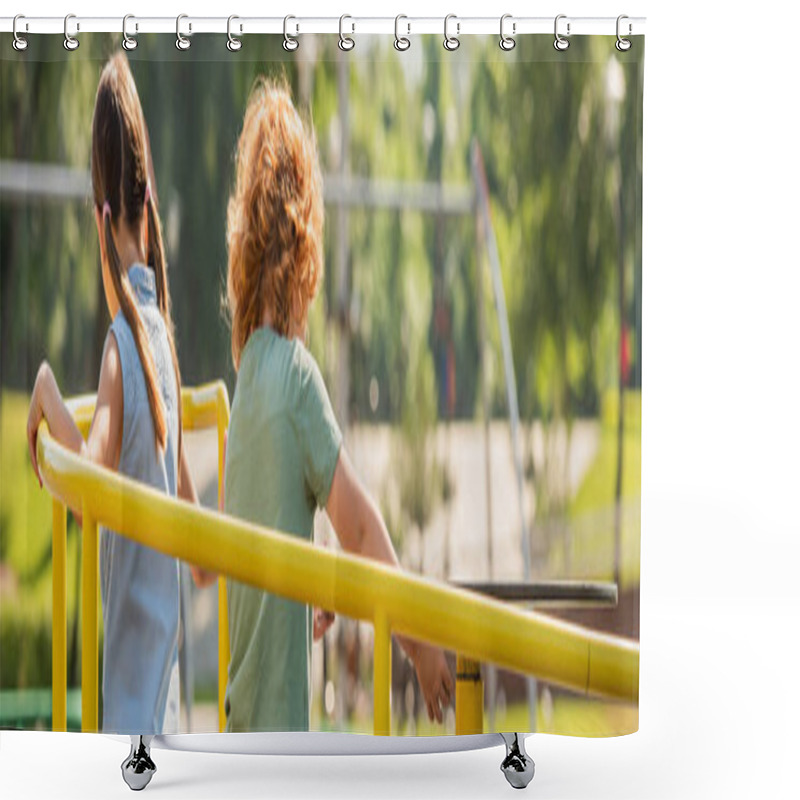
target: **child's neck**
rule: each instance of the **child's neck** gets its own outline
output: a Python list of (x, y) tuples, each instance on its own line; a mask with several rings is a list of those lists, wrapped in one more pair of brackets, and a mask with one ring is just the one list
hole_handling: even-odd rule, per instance
[(120, 223), (115, 232), (115, 243), (119, 257), (122, 271), (126, 273), (133, 264), (138, 263), (145, 264), (145, 249), (143, 239), (139, 230), (134, 233), (128, 225)]
[[(289, 330), (286, 335), (286, 338), (291, 339), (297, 339), (302, 342), (305, 340), (305, 323), (299, 324), (293, 321), (290, 325)], [(266, 326), (274, 330), (273, 319), (271, 314), (268, 308), (265, 308), (262, 316), (261, 325)]]

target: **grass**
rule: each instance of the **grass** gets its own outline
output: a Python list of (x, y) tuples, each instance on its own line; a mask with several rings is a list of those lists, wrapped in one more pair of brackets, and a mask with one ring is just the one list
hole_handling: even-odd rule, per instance
[[(26, 434), (28, 396), (21, 393), (4, 391), (0, 397), (0, 476), (0, 561), (11, 569), (20, 589), (25, 591), (26, 608), (50, 609), (52, 572), (52, 500), (47, 491), (39, 486), (30, 463)], [(68, 521), (67, 564), (68, 588), (68, 614), (74, 610), (76, 599), (75, 577), (80, 545), (77, 526), (70, 514)]]
[[(559, 696), (552, 698), (546, 693), (537, 705), (537, 715), (536, 732), (591, 737), (602, 737), (628, 734), (638, 730), (638, 706), (570, 696)], [(530, 731), (528, 708), (525, 703), (511, 705), (504, 711), (496, 713), (494, 731)], [(484, 731), (489, 732), (485, 720)]]
[[(537, 702), (536, 732), (591, 737), (603, 737), (629, 734), (638, 730), (638, 706), (560, 694), (553, 697), (546, 689)], [(496, 709), (493, 727), (489, 727), (488, 711), (484, 710), (484, 733), (495, 731), (531, 731), (527, 703), (516, 703), (510, 706)], [(435, 736), (455, 733), (455, 718), (452, 706), (448, 711), (444, 726), (430, 721), (424, 713), (418, 717), (412, 730), (407, 727), (402, 731), (397, 728), (397, 717), (393, 714), (393, 735)], [(344, 723), (343, 727), (333, 726), (330, 721), (317, 715), (312, 717), (311, 730), (340, 730), (357, 733), (372, 733), (373, 723), (371, 714), (367, 713)]]
[[(614, 572), (614, 504), (617, 462), (617, 423), (618, 393), (608, 393), (604, 399), (598, 452), (569, 506), (569, 539), (564, 546), (553, 546), (549, 552), (548, 573), (564, 577), (611, 580)], [(640, 575), (640, 508), (641, 486), (641, 392), (625, 392), (623, 447), (620, 589), (638, 586)]]
[[(601, 441), (595, 461), (588, 471), (572, 502), (570, 511), (573, 516), (600, 508), (613, 502), (616, 478), (617, 454), (617, 427), (618, 393), (610, 393), (605, 396), (601, 418)], [(622, 495), (623, 499), (640, 497), (641, 491), (641, 392), (625, 392), (625, 405), (624, 409)]]
[(0, 397), (0, 476), (0, 530), (2, 534), (0, 545), (0, 558), (11, 566), (20, 581), (27, 582), (43, 571), (43, 564), (49, 561), (51, 531), (51, 505), (48, 494), (40, 488), (30, 464), (26, 436), (28, 401), (27, 395), (4, 391)]
[[(32, 688), (50, 686), (52, 608), (52, 502), (48, 493), (40, 488), (29, 461), (26, 433), (28, 398), (26, 394), (4, 391), (0, 396), (0, 563), (3, 578), (0, 584), (0, 688)], [(67, 542), (67, 616), (70, 627), (75, 617), (78, 600), (78, 567), (80, 538), (76, 525), (70, 517)]]

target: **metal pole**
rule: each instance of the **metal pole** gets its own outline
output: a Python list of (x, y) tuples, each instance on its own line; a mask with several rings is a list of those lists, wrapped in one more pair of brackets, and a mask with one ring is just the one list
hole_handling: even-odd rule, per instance
[(54, 498), (53, 501), (52, 591), (52, 731), (66, 731), (67, 653), (67, 624), (66, 603), (67, 599), (66, 576), (66, 530), (67, 518), (65, 505)]
[[(225, 576), (220, 575), (218, 579), (218, 719), (220, 732), (224, 731), (226, 724), (225, 699), (227, 684), (228, 667), (230, 660), (229, 622), (228, 618), (227, 583)], [(218, 448), (218, 507), (220, 511), (224, 511), (224, 479), (226, 436), (229, 420), (229, 409), (226, 394), (220, 389), (217, 393), (217, 426)]]
[[(473, 141), (472, 152), (473, 175), (476, 185), (478, 208), (482, 218), (488, 258), (490, 267), (496, 312), (499, 326), (511, 431), (511, 440), (517, 485), (517, 494), (520, 517), (524, 579), (529, 582), (531, 574), (530, 542), (525, 504), (525, 490), (521, 451), (519, 439), (519, 417), (517, 391), (507, 312), (496, 240), (490, 217), (488, 185), (479, 144)], [(536, 684), (534, 679), (529, 677), (527, 683), (531, 733), (535, 731), (536, 717)]]
[(483, 733), (483, 687), (480, 662), (468, 658), (458, 654), (456, 665), (456, 735)]
[[(350, 351), (349, 211), (345, 204), (337, 206), (335, 214), (334, 265), (334, 295), (332, 300), (335, 328), (337, 332), (335, 365), (336, 369), (334, 402), (340, 427), (346, 438), (349, 421)], [(345, 52), (337, 51), (337, 85), (340, 137), (338, 159), (334, 173), (344, 185), (348, 183), (350, 170), (349, 137), (349, 86), (351, 57)], [(338, 675), (336, 697), (338, 701), (335, 710), (339, 723), (349, 716), (355, 704), (355, 698), (349, 690), (347, 659), (341, 658), (348, 633), (354, 633), (355, 663), (358, 663), (359, 638), (357, 621), (344, 621), (338, 626), (337, 659), (342, 668), (337, 670)]]
[[(335, 295), (333, 302), (338, 330), (337, 387), (337, 416), (342, 430), (346, 431), (349, 419), (348, 406), (350, 372), (349, 367), (350, 328), (349, 321), (350, 290), (349, 259), (349, 214), (347, 206), (342, 205), (337, 208), (336, 216), (335, 263)], [(341, 180), (346, 183), (350, 172), (349, 141), (349, 93), (350, 61), (346, 54), (338, 52), (337, 83), (339, 104), (340, 138), (338, 173)]]
[(625, 378), (623, 367), (624, 338), (626, 334), (625, 319), (624, 264), (624, 225), (622, 209), (622, 184), (620, 160), (618, 155), (615, 161), (616, 182), (615, 203), (614, 202), (618, 240), (618, 258), (617, 281), (619, 321), (618, 374), (617, 457), (615, 483), (614, 524), (614, 582), (620, 587), (621, 559), (621, 507), (624, 443), (624, 400)]
[(81, 703), (82, 710), (81, 723), (83, 732), (97, 732), (98, 728), (98, 562), (98, 530), (96, 521), (84, 504), (83, 519), (82, 573), (81, 587), (82, 625)]
[[(488, 580), (493, 581), (493, 544), (491, 458), (490, 411), (490, 400), (487, 369), (487, 353), (484, 290), (484, 262), (486, 235), (484, 221), (476, 201), (475, 208), (475, 218), (477, 243), (476, 278), (480, 351), (480, 363), (483, 423), (484, 427), (484, 456), (486, 500), (487, 564)], [(494, 665), (487, 665), (489, 730), (494, 730), (495, 718), (497, 675)], [(476, 199), (478, 195), (477, 181), (474, 174), (472, 179), (476, 184), (475, 193)], [(483, 695), (481, 686), (481, 701)]]
[(374, 734), (387, 736), (391, 734), (391, 632), (386, 611), (380, 608), (376, 610), (374, 621), (374, 641), (373, 650)]

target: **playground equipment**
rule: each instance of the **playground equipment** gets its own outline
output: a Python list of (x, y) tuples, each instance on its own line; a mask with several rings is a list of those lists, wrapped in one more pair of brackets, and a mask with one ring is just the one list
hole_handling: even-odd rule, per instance
[[(177, 500), (81, 458), (54, 441), (43, 422), (37, 440), (37, 458), (44, 485), (53, 498), (53, 730), (66, 730), (66, 506), (82, 510), (83, 528), (81, 587), (81, 722), (83, 731), (98, 731), (98, 528), (100, 524), (143, 545), (219, 573), (219, 728), (225, 730), (224, 698), (229, 657), (225, 576), (305, 604), (310, 604), (374, 624), (374, 734), (391, 737), (391, 636), (394, 631), (457, 652), (459, 669), (456, 696), (456, 734), (446, 746), (408, 737), (387, 738), (366, 749), (372, 752), (418, 752), (483, 747), (498, 743), (498, 734), (483, 734), (483, 695), (477, 663), (488, 662), (586, 694), (635, 703), (638, 699), (639, 647), (635, 642), (594, 632), (532, 612), (523, 611), (469, 589), (455, 587), (397, 570), (364, 558), (319, 548), (296, 538)], [(250, 734), (227, 734), (223, 736), (198, 734), (132, 738), (131, 754), (123, 765), (123, 775), (133, 788), (144, 788), (155, 770), (150, 754), (150, 746), (237, 752), (284, 752), (290, 739), (295, 752), (336, 752), (344, 734)], [(221, 382), (182, 391), (184, 429), (217, 428), (219, 473), (222, 477), (223, 441), (229, 418), (229, 403), (225, 384)], [(525, 752), (523, 734), (501, 734), (508, 753), (501, 767), (512, 785), (522, 788), (533, 777), (533, 763)], [(86, 394), (67, 403), (83, 435), (88, 434), (95, 398)], [(490, 593), (519, 599), (520, 588), (493, 586)], [(584, 586), (572, 588), (584, 598), (598, 594)], [(570, 593), (562, 587), (560, 597)]]
[[(490, 212), (489, 191), (480, 147), (475, 140), (471, 148), (471, 180), (462, 184), (364, 179), (350, 174), (349, 161), (348, 83), (345, 62), (340, 61), (338, 67), (338, 87), (342, 123), (340, 170), (325, 175), (323, 182), (325, 204), (335, 209), (334, 224), (335, 257), (332, 271), (339, 308), (333, 315), (333, 323), (338, 326), (338, 348), (335, 392), (336, 417), (344, 430), (348, 424), (348, 406), (340, 400), (346, 396), (350, 372), (350, 325), (343, 322), (351, 306), (348, 294), (352, 281), (347, 275), (350, 263), (346, 221), (349, 208), (394, 210), (432, 215), (440, 221), (446, 217), (465, 217), (474, 219), (479, 263), (477, 271), (478, 307), (482, 309), (484, 267), (488, 270), (501, 347), (515, 482), (523, 577), (526, 584), (531, 581), (531, 562), (529, 524), (535, 509), (526, 510), (525, 488), (516, 380), (500, 261)], [(86, 170), (28, 162), (0, 161), (0, 193), (16, 201), (26, 202), (35, 197), (60, 200), (84, 200), (89, 196), (90, 178)], [(487, 557), (489, 576), (493, 574), (492, 480), (490, 464), (490, 418), (486, 360), (487, 323), (481, 310), (479, 326), (483, 423), (484, 427)], [(536, 687), (534, 677), (527, 679), (529, 729), (534, 731), (536, 722)], [(493, 718), (495, 681), (491, 672), (489, 683), (489, 715)]]

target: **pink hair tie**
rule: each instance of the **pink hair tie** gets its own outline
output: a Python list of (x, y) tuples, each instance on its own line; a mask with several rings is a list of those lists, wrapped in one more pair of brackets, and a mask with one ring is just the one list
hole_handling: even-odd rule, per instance
[(104, 219), (107, 214), (111, 219), (111, 209), (110, 205), (108, 201), (105, 201), (103, 205), (102, 212), (103, 219)]
[(146, 187), (144, 199), (144, 205), (147, 206), (148, 200), (152, 199), (151, 198), (151, 192), (149, 180), (146, 185)]

